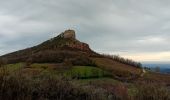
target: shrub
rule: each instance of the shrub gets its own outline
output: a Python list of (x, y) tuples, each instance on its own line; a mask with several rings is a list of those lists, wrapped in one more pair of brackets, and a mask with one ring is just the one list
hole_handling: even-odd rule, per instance
[(166, 87), (160, 84), (154, 83), (149, 83), (145, 84), (147, 83), (144, 83), (137, 85), (137, 89), (138, 89), (136, 96), (136, 100), (170, 100), (170, 94), (169, 96), (170, 92), (170, 91), (168, 91)]
[(96, 66), (95, 62), (88, 57), (82, 56), (78, 57), (76, 57), (76, 58), (72, 60), (72, 64), (74, 65), (85, 66)]
[(123, 84), (119, 84), (117, 85), (110, 85), (107, 87), (110, 93), (109, 98), (112, 100), (129, 100), (128, 91), (127, 86), (126, 88)]
[(68, 80), (61, 78), (57, 79), (53, 78), (49, 78), (47, 79), (46, 79), (40, 82), (40, 87), (39, 94), (41, 97), (42, 98), (52, 100), (86, 100), (86, 98), (89, 98), (89, 100), (90, 100), (90, 97), (92, 95), (83, 89), (75, 85), (71, 84)]
[(71, 81), (66, 78), (62, 77), (58, 77), (44, 76), (42, 79), (38, 80), (34, 80), (29, 78), (23, 77), (19, 74), (16, 74), (12, 76), (10, 76), (6, 74), (0, 74), (0, 100), (101, 100), (98, 98), (102, 98), (102, 96), (96, 96), (96, 94), (93, 94), (93, 90), (81, 87), (75, 84), (71, 83)]
[(1, 100), (30, 100), (31, 98), (31, 90), (32, 86), (31, 88), (29, 82), (30, 84), (30, 82), (23, 78), (19, 78), (19, 79), (15, 77), (10, 77), (8, 78), (1, 83), (0, 91), (1, 89), (0, 94), (1, 94), (0, 97)]
[(112, 59), (121, 63), (125, 64), (139, 68), (142, 68), (142, 64), (138, 62), (134, 61), (133, 60), (124, 58), (119, 56), (120, 55), (111, 55), (103, 54), (103, 58), (104, 57), (111, 59)]

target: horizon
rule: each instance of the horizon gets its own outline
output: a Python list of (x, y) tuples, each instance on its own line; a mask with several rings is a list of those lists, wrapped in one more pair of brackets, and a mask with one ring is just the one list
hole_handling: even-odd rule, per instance
[(104, 2), (101, 0), (93, 0), (95, 1), (88, 0), (84, 1), (72, 0), (56, 0), (58, 1), (50, 0), (51, 1), (32, 0), (28, 1), (24, 0), (22, 2), (18, 0), (8, 1), (10, 0), (0, 0), (0, 55), (2, 55), (26, 48), (34, 46), (43, 42), (59, 34), (67, 29), (73, 29), (76, 31), (77, 39), (89, 44), (92, 49), (97, 52), (110, 54), (117, 55), (137, 61), (144, 63), (159, 63), (170, 64), (170, 47), (168, 43), (170, 36), (170, 28), (169, 24), (170, 18), (169, 10), (170, 12), (170, 6), (169, 8), (170, 1), (161, 2), (161, 0), (152, 1), (142, 0), (144, 1), (127, 0), (123, 2), (115, 0), (116, 1), (109, 0)]

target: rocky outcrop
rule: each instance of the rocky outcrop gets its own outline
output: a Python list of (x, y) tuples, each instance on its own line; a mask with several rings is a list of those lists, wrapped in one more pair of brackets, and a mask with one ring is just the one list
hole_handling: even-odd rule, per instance
[[(0, 57), (0, 58), (4, 58), (8, 60), (8, 63), (12, 63), (23, 62), (27, 61), (30, 57), (30, 56), (37, 57), (40, 59), (44, 59), (47, 60), (43, 62), (49, 61), (48, 60), (48, 57), (45, 57), (47, 56), (50, 55), (49, 57), (51, 57), (52, 54), (56, 54), (60, 55), (61, 51), (62, 52), (66, 52), (73, 53), (70, 55), (75, 55), (94, 54), (94, 53), (90, 48), (88, 44), (81, 42), (80, 41), (76, 39), (76, 35), (74, 30), (66, 30), (56, 37), (55, 37), (44, 42), (36, 46), (21, 50), (11, 53), (1, 56)], [(54, 56), (53, 59), (57, 59), (61, 60), (60, 57)], [(43, 58), (43, 57), (39, 57), (37, 56), (41, 56), (39, 55), (47, 55)], [(67, 55), (61, 54), (63, 56), (69, 56)], [(57, 60), (56, 62), (58, 62)]]
[(67, 45), (69, 47), (74, 49), (78, 49), (82, 51), (91, 51), (91, 50), (88, 44), (80, 42), (80, 43), (73, 44)]
[[(73, 49), (77, 49), (83, 51), (91, 51), (91, 50), (88, 44), (81, 42), (80, 41), (76, 39), (76, 34), (74, 30), (66, 30), (66, 31), (60, 34), (59, 37), (62, 37), (60, 38), (66, 39), (67, 43), (66, 41), (66, 44), (63, 45)], [(68, 42), (67, 40), (68, 38)]]
[(59, 36), (66, 39), (76, 39), (75, 31), (73, 30), (66, 30), (66, 31), (60, 34)]

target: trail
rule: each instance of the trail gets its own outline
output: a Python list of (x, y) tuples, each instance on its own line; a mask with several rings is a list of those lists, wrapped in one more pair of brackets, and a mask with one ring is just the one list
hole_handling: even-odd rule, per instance
[(139, 76), (143, 77), (146, 72), (146, 70), (144, 69), (142, 69), (142, 74)]

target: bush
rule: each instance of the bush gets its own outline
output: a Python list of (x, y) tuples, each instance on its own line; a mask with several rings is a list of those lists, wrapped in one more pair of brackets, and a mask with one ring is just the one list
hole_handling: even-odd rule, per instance
[(74, 65), (81, 66), (96, 66), (95, 62), (88, 57), (82, 56), (78, 57), (76, 57), (76, 58), (72, 60), (72, 64)]
[(32, 91), (31, 93), (33, 87), (32, 87), (30, 82), (32, 81), (25, 79), (27, 78), (22, 77), (19, 75), (12, 76), (8, 76), (8, 74), (4, 74), (8, 72), (4, 70), (4, 71), (0, 73), (1, 74), (0, 77), (0, 100), (31, 100), (31, 97), (32, 93), (31, 95)]
[(120, 84), (116, 85), (108, 85), (107, 88), (109, 92), (110, 92), (109, 97), (111, 100), (129, 100), (128, 91), (127, 86), (126, 88), (123, 84)]
[(137, 86), (137, 91), (138, 89), (136, 96), (136, 100), (170, 100), (170, 94), (169, 96), (170, 92), (170, 91), (167, 90), (167, 88), (160, 84), (154, 83), (143, 83), (138, 85)]
[(109, 55), (103, 54), (103, 58), (104, 57), (115, 60), (115, 61), (125, 64), (139, 68), (142, 68), (142, 64), (138, 62), (134, 61), (130, 59), (128, 59), (121, 57), (118, 55)]
[(22, 75), (20, 74), (16, 74), (12, 76), (10, 76), (7, 74), (0, 74), (0, 100), (101, 100), (98, 98), (102, 98), (100, 95), (96, 96), (96, 94), (93, 94), (93, 90), (81, 87), (75, 84), (71, 83), (71, 81), (66, 78), (62, 77), (58, 77), (44, 76), (42, 79), (38, 80), (34, 80), (30, 78), (22, 77)]

